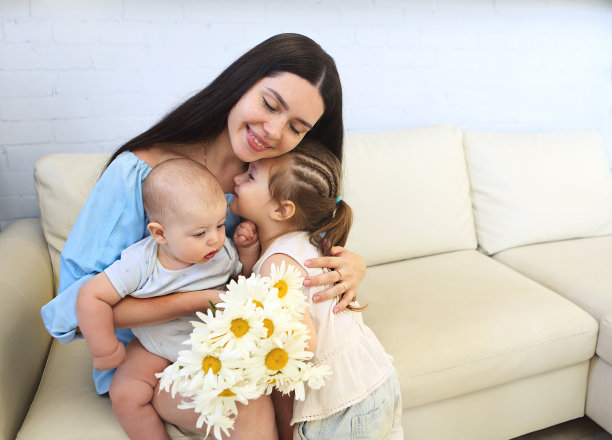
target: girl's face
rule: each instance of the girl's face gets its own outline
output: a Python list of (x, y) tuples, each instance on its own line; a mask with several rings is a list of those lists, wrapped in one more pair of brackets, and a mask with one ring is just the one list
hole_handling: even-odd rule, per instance
[(242, 96), (229, 113), (227, 127), (231, 144), (235, 155), (244, 162), (252, 162), (259, 159), (275, 157), (295, 148), (304, 136), (320, 118), (325, 110), (323, 100), (317, 88), (306, 80), (292, 73), (282, 72), (274, 76), (262, 78)]
[(275, 207), (276, 203), (271, 197), (269, 189), (269, 178), (271, 166), (274, 160), (272, 159), (263, 159), (255, 162), (251, 162), (246, 172), (238, 175), (234, 178), (235, 186), (234, 191), (235, 195), (230, 205), (230, 210), (234, 213), (254, 222), (259, 227), (268, 216), (269, 208)]

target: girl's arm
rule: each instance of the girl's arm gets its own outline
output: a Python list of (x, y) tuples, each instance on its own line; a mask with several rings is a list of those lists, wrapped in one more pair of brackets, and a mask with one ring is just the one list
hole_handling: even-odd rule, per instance
[(304, 286), (316, 286), (335, 283), (333, 286), (318, 293), (313, 297), (313, 302), (321, 302), (342, 295), (341, 299), (334, 308), (335, 313), (342, 311), (355, 297), (359, 285), (365, 276), (366, 272), (366, 264), (364, 259), (359, 255), (353, 253), (340, 246), (332, 247), (330, 256), (316, 258), (305, 261), (305, 266), (316, 268), (326, 268), (331, 269), (331, 271), (311, 277), (307, 277), (304, 281)]
[(204, 311), (210, 307), (210, 302), (216, 303), (219, 302), (219, 294), (224, 292), (217, 290), (201, 290), (170, 294), (156, 297), (146, 298), (135, 298), (127, 296), (113, 306), (112, 310), (115, 328), (119, 329), (124, 328), (142, 327), (170, 321), (189, 314), (192, 314), (198, 311)]
[(104, 272), (93, 277), (83, 285), (79, 291), (76, 306), (77, 315), (81, 331), (86, 340), (88, 348), (93, 357), (93, 367), (100, 370), (106, 370), (118, 367), (125, 358), (125, 349), (123, 344), (118, 341), (114, 331), (112, 306), (121, 300), (121, 297)]

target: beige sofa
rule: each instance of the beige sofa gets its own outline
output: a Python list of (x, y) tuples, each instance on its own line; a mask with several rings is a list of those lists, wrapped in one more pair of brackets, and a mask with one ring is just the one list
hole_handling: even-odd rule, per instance
[[(446, 125), (395, 132), (349, 135), (346, 144), (346, 184), (344, 199), (354, 207), (356, 219), (348, 247), (366, 258), (369, 268), (359, 292), (360, 301), (370, 303), (364, 317), (393, 356), (402, 389), (406, 438), (420, 440), (507, 439), (580, 416), (586, 413), (612, 433), (612, 288), (612, 248), (612, 176), (606, 167), (599, 137), (592, 132), (506, 135), (460, 131), (457, 127)], [(50, 339), (41, 322), (39, 308), (51, 298), (57, 285), (57, 258), (76, 215), (107, 155), (52, 155), (40, 160), (34, 171), (42, 218), (17, 221), (0, 233), (0, 293), (4, 305), (0, 313), (2, 361), (0, 368), (0, 431), (3, 439), (125, 439), (107, 398), (96, 395), (91, 378), (91, 359), (82, 341), (64, 345)], [(173, 427), (168, 426), (173, 438), (188, 438)]]

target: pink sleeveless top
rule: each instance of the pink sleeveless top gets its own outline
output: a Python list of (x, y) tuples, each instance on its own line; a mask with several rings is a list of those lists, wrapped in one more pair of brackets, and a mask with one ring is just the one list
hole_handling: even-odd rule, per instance
[[(294, 401), (292, 424), (303, 421), (308, 421), (326, 418), (363, 400), (388, 378), (392, 370), (392, 358), (386, 352), (374, 334), (363, 322), (362, 313), (346, 310), (338, 314), (333, 314), (333, 308), (338, 299), (316, 303), (312, 301), (312, 295), (330, 286), (318, 286), (310, 288), (304, 287), (303, 291), (308, 300), (308, 310), (317, 333), (318, 339), (315, 355), (312, 361), (315, 365), (328, 365), (332, 372), (331, 377), (325, 382), (325, 386), (318, 390), (313, 390), (305, 386), (305, 401)], [(258, 274), (262, 263), (273, 254), (285, 254), (295, 259), (310, 276), (322, 273), (324, 269), (303, 267), (303, 262), (310, 258), (315, 258), (319, 256), (318, 250), (309, 241), (307, 232), (292, 232), (276, 239), (255, 265), (253, 271)]]

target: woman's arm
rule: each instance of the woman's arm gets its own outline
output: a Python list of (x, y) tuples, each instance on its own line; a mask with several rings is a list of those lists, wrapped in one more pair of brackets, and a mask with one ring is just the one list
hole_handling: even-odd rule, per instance
[(366, 272), (366, 264), (364, 259), (359, 255), (353, 253), (340, 246), (332, 247), (330, 256), (316, 258), (305, 261), (305, 266), (316, 268), (326, 268), (331, 269), (331, 271), (311, 277), (307, 277), (304, 281), (304, 286), (315, 286), (335, 283), (333, 286), (318, 293), (313, 298), (314, 302), (324, 301), (338, 296), (342, 296), (340, 300), (334, 308), (334, 314), (342, 311), (356, 296), (357, 288), (365, 276)]
[(146, 298), (135, 298), (127, 296), (117, 303), (112, 309), (115, 328), (119, 329), (124, 328), (130, 328), (148, 326), (170, 321), (186, 315), (205, 310), (210, 307), (210, 302), (214, 303), (219, 302), (219, 294), (224, 292), (217, 290), (201, 290), (170, 294), (156, 297)]

